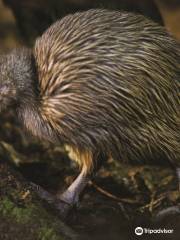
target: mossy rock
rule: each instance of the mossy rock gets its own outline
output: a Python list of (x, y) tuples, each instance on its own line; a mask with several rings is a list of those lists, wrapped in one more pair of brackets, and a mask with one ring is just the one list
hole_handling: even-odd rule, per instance
[(43, 203), (32, 189), (30, 184), (29, 184), (13, 169), (7, 164), (0, 161), (0, 239), (7, 240), (48, 240), (66, 240), (77, 239), (77, 235), (63, 222), (59, 218), (59, 217), (53, 214), (50, 209), (46, 208)]

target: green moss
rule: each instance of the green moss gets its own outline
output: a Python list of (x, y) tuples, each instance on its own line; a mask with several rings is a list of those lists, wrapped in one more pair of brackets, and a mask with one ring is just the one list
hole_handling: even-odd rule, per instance
[(22, 224), (22, 230), (24, 225), (29, 225), (29, 228), (35, 224), (36, 224), (35, 232), (38, 240), (50, 240), (48, 239), (55, 240), (63, 240), (64, 238), (59, 236), (60, 234), (56, 231), (57, 225), (57, 220), (51, 221), (48, 218), (46, 212), (43, 212), (43, 209), (36, 207), (32, 204), (28, 205), (30, 206), (22, 207), (20, 206), (18, 207), (10, 200), (6, 197), (1, 200), (0, 201), (0, 214), (4, 217), (11, 218), (16, 222), (20, 224)]
[(14, 203), (7, 198), (5, 198), (1, 201), (0, 212), (3, 216), (11, 216), (19, 223), (27, 223), (32, 216), (33, 215), (34, 207), (22, 208), (24, 207), (16, 207)]
[(60, 237), (56, 235), (57, 234), (53, 232), (55, 231), (51, 228), (46, 227), (42, 227), (39, 232), (38, 240), (50, 240), (48, 239), (54, 240), (61, 240), (62, 238), (60, 239)]

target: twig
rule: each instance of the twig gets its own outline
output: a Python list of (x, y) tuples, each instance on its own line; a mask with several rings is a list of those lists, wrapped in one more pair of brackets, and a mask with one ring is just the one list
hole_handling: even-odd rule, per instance
[(89, 184), (93, 186), (96, 190), (107, 197), (108, 197), (116, 201), (121, 202), (132, 204), (136, 204), (140, 202), (139, 201), (131, 199), (124, 198), (120, 198), (114, 195), (103, 189), (93, 182), (91, 181), (89, 181)]

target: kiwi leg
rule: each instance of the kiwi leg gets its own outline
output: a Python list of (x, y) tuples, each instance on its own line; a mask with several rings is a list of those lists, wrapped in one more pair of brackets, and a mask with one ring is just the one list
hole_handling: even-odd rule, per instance
[(31, 183), (32, 188), (33, 188), (40, 198), (44, 200), (49, 203), (52, 207), (56, 209), (61, 218), (65, 219), (68, 215), (71, 210), (75, 207), (76, 207), (79, 201), (79, 197), (81, 193), (85, 187), (88, 182), (90, 178), (82, 168), (82, 170), (81, 172), (75, 180), (68, 188), (65, 192), (56, 196), (53, 195), (41, 187), (33, 183)]
[(73, 206), (77, 205), (79, 201), (79, 197), (85, 187), (90, 179), (90, 178), (84, 170), (82, 169), (81, 173), (78, 176), (74, 181), (68, 188), (65, 192), (60, 195), (57, 196), (60, 200), (65, 202), (69, 204), (69, 205), (73, 205)]

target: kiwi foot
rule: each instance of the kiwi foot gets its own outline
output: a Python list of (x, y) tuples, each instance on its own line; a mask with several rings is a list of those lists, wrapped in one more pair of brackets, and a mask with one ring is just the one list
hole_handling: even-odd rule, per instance
[(67, 217), (74, 208), (76, 208), (79, 202), (79, 197), (81, 193), (87, 184), (89, 180), (89, 178), (86, 173), (86, 172), (82, 170), (78, 177), (75, 180), (68, 188), (64, 193), (56, 195), (56, 196), (53, 195), (48, 192), (41, 187), (33, 183), (31, 183), (31, 185), (33, 189), (39, 196), (39, 197), (47, 202), (51, 205), (53, 206), (53, 208), (57, 209), (59, 214), (61, 218), (66, 219)]
[(62, 219), (66, 219), (69, 214), (74, 207), (75, 209), (75, 205), (72, 204), (63, 200), (61, 200), (60, 196), (58, 197), (50, 193), (41, 187), (33, 183), (31, 183), (32, 188), (38, 195), (41, 199), (45, 201), (52, 206), (53, 209), (57, 210), (58, 214)]

